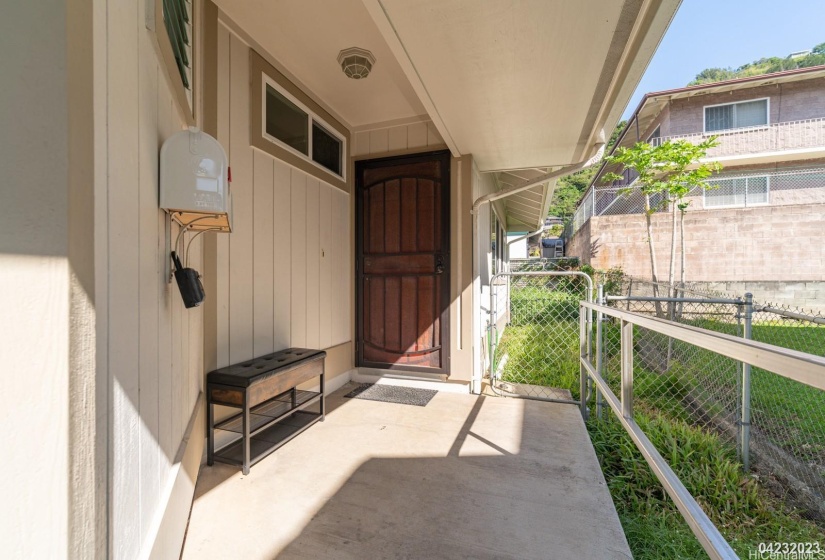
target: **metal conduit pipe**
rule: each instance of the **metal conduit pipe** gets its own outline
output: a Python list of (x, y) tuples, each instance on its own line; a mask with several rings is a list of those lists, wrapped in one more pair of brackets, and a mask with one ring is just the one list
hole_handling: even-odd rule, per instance
[(480, 265), (478, 251), (478, 213), (482, 205), (507, 197), (553, 179), (573, 173), (596, 163), (602, 158), (606, 146), (604, 130), (602, 130), (599, 137), (599, 142), (592, 147), (596, 150), (596, 154), (586, 160), (565, 166), (559, 169), (501, 190), (481, 196), (474, 201), (472, 209), (472, 236), (473, 309), (472, 347), (473, 351), (473, 369), (470, 390), (472, 394), (481, 394), (483, 371), (479, 343), (481, 335), (481, 320), (479, 304), (481, 300)]

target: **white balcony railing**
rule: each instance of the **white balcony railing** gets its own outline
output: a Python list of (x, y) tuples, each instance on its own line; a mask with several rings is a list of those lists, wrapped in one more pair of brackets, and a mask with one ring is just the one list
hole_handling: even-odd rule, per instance
[(699, 133), (683, 135), (675, 135), (656, 139), (657, 143), (675, 140), (686, 140), (692, 143), (699, 143), (714, 134), (718, 136), (719, 145), (708, 151), (708, 159), (788, 150), (794, 150), (825, 147), (825, 118), (775, 123), (767, 126), (752, 127), (709, 133)]

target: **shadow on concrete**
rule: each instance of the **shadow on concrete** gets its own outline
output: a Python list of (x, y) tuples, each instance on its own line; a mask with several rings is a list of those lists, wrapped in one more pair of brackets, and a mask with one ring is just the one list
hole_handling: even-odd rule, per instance
[(294, 540), (274, 557), (307, 559), (328, 558), (357, 559), (394, 558), (630, 558), (629, 550), (578, 411), (571, 407), (572, 414), (551, 415), (558, 421), (548, 425), (548, 407), (568, 406), (525, 401), (520, 448), (516, 454), (505, 449), (511, 442), (494, 442), (496, 431), (488, 417), (479, 423), (477, 418), (489, 399), (478, 397), (446, 457), (374, 458), (364, 461), (317, 513)]

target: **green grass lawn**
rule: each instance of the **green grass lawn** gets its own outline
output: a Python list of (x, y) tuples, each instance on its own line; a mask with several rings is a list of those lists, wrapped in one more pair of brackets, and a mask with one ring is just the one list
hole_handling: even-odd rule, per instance
[(550, 343), (550, 330), (543, 325), (529, 325), (517, 326), (511, 325), (506, 330), (499, 344), (497, 353), (499, 357), (507, 356), (507, 360), (502, 369), (501, 377), (503, 381), (566, 389), (570, 390), (574, 398), (578, 399), (579, 394), (578, 339), (578, 324), (575, 331), (560, 330)]
[[(753, 368), (751, 376), (752, 388), (752, 424), (774, 443), (786, 449), (801, 461), (818, 464), (825, 470), (825, 395), (822, 391), (758, 368)], [(794, 324), (761, 323), (753, 325), (753, 339), (759, 341), (821, 356), (825, 355), (825, 327)], [(700, 374), (719, 370), (719, 357), (708, 351), (693, 352), (689, 363), (690, 369)], [(737, 326), (715, 321), (691, 321), (691, 324), (714, 331), (737, 335)]]
[[(743, 474), (733, 450), (716, 436), (678, 420), (670, 419), (653, 411), (638, 411), (636, 420), (685, 485), (739, 555), (744, 558), (762, 542), (824, 542), (825, 535), (817, 526), (788, 511), (751, 476)], [(704, 558), (705, 554), (682, 517), (619, 422), (609, 415), (603, 420), (588, 421), (588, 429), (633, 555), (637, 560), (682, 559)]]

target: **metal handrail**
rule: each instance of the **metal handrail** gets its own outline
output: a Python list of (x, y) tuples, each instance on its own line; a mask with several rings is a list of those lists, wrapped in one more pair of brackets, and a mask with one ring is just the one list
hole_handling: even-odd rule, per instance
[[(596, 303), (581, 301), (580, 306), (580, 359), (581, 387), (591, 380), (616, 415), (675, 504), (705, 551), (713, 559), (737, 559), (737, 555), (633, 418), (633, 326), (638, 326), (772, 372), (818, 389), (825, 390), (825, 358), (758, 342), (617, 309)], [(600, 315), (618, 318), (621, 322), (621, 399), (616, 397), (601, 374), (601, 360), (594, 366), (591, 359), (591, 346), (586, 335), (590, 328), (585, 319), (587, 309)], [(597, 357), (601, 352), (601, 337), (596, 337)], [(587, 416), (587, 408), (583, 398), (581, 405), (583, 414)]]
[(609, 315), (673, 338), (737, 360), (821, 390), (825, 390), (825, 358), (793, 350), (696, 327), (638, 314), (588, 302), (580, 302), (583, 307)]

